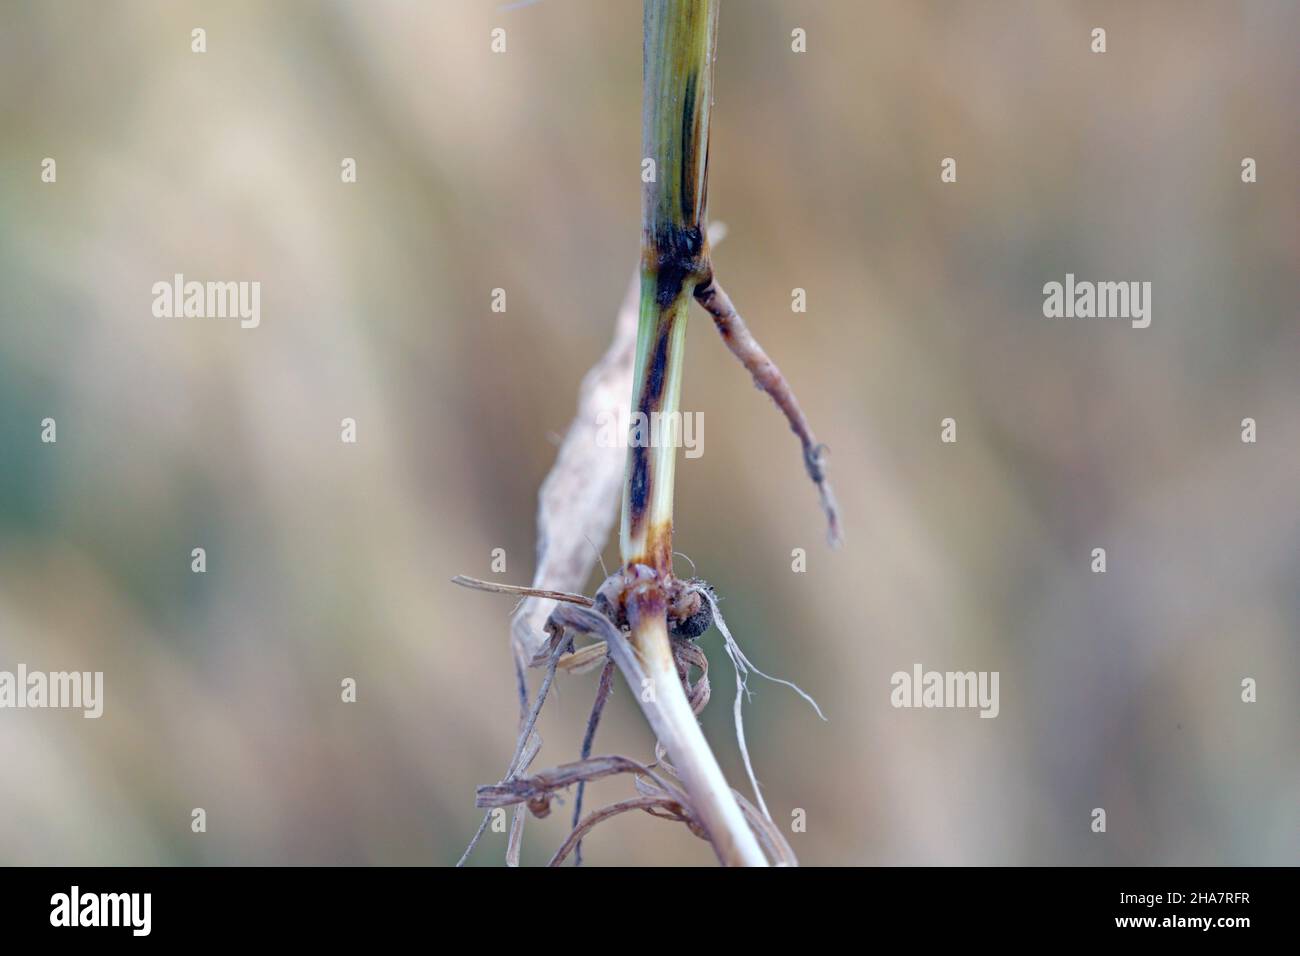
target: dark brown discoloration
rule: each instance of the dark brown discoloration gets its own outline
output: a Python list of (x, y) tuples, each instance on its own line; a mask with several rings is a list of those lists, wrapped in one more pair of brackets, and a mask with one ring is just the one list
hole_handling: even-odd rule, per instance
[[(680, 210), (683, 222), (690, 223), (699, 221), (695, 202), (695, 191), (696, 185), (692, 170), (693, 150), (684, 149), (680, 152), (679, 175), (680, 179), (679, 188)], [(692, 72), (686, 78), (682, 104), (681, 142), (685, 144), (699, 143), (696, 127), (697, 113), (696, 95), (698, 80), (698, 73)]]
[(640, 560), (649, 565), (662, 575), (670, 575), (672, 567), (672, 525), (670, 521), (654, 525), (648, 529), (643, 553)]
[(712, 594), (712, 587), (702, 578), (681, 579), (647, 564), (637, 563), (616, 571), (605, 580), (597, 591), (592, 604), (593, 608), (622, 630), (629, 626), (626, 609), (630, 594), (637, 589), (644, 590), (656, 584), (661, 586), (669, 632), (673, 637), (693, 639), (706, 631), (713, 621), (712, 607), (705, 594)]
[(669, 584), (668, 626), (670, 635), (679, 639), (694, 640), (706, 632), (713, 623), (712, 607), (702, 594), (703, 590), (709, 586), (701, 579), (682, 581), (674, 579)]
[(642, 391), (639, 410), (648, 415), (655, 410), (660, 410), (669, 357), (669, 346), (675, 322), (673, 316), (661, 316), (656, 329), (656, 339), (649, 356), (649, 361), (645, 370), (645, 383)]
[[(667, 370), (670, 338), (674, 322), (670, 319), (661, 316), (657, 329), (656, 340), (651, 350), (637, 409), (648, 416), (662, 407), (662, 399)], [(628, 493), (629, 516), (633, 527), (638, 527), (643, 519), (649, 503), (650, 483), (651, 449), (642, 443), (632, 443), (630, 448), (631, 464)]]
[(673, 224), (659, 226), (651, 238), (651, 251), (656, 303), (661, 310), (669, 309), (682, 293), (686, 280), (707, 270), (704, 232), (697, 226), (684, 227)]
[[(707, 247), (703, 231), (694, 227), (685, 228), (666, 224), (657, 230), (648, 249), (643, 282), (654, 282), (654, 298), (658, 311), (653, 339), (637, 391), (637, 410), (647, 416), (662, 409), (669, 368), (672, 337), (678, 322), (685, 319), (677, 311), (677, 304), (686, 289), (694, 287), (693, 278), (708, 272)], [(628, 486), (628, 515), (630, 527), (639, 528), (644, 520), (649, 504), (652, 482), (650, 449), (632, 443)]]
[(649, 487), (649, 447), (633, 446), (630, 451), (631, 457), (631, 472), (628, 489), (628, 508), (632, 526), (637, 528), (643, 519), (648, 505)]
[(637, 636), (643, 629), (643, 622), (665, 621), (666, 611), (666, 602), (662, 583), (656, 574), (646, 579), (638, 579), (627, 588), (624, 597), (624, 605), (631, 633), (631, 644), (639, 651)]

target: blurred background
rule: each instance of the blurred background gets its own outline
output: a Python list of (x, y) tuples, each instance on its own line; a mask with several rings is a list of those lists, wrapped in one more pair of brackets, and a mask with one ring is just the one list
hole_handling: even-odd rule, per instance
[[(1292, 3), (886, 3), (726, 1), (721, 14), (711, 152), (710, 213), (731, 228), (714, 265), (752, 329), (779, 362), (831, 454), (848, 544), (832, 553), (792, 435), (697, 311), (690, 330), (682, 408), (704, 414), (704, 456), (679, 462), (676, 545), (720, 591), (731, 628), (758, 666), (797, 682), (821, 702), (828, 724), (785, 688), (757, 681), (746, 732), (768, 804), (783, 825), (802, 808), (808, 829), (789, 838), (804, 864), (1294, 864), (1300, 857), (1300, 553), (1296, 184), (1299, 11)], [(453, 588), (452, 574), (491, 577), (491, 549), (505, 548), (509, 583), (532, 578), (536, 493), (573, 414), (580, 378), (603, 351), (639, 250), (641, 9), (635, 0), (284, 2), (3, 2), (0, 6), (0, 669), (103, 670), (106, 713), (0, 710), (0, 862), (27, 864), (452, 864), (477, 826), (474, 786), (499, 780), (513, 749), (517, 717), (507, 629), (512, 600)], [(590, 864), (711, 864), (712, 852), (682, 827), (627, 814), (599, 827), (584, 845)], [(1153, 283), (1153, 325), (1044, 319), (1042, 285), (1065, 277)], [(262, 282), (262, 325), (151, 316), (153, 282), (187, 278)], [(890, 674), (925, 669), (1000, 671), (1000, 715), (890, 707)], [(543, 718), (540, 768), (576, 758), (597, 675), (562, 678)], [(647, 759), (654, 741), (620, 678), (595, 750)], [(744, 780), (731, 729), (729, 664), (709, 632), (715, 694), (703, 723), (732, 782)], [(544, 863), (567, 833), (568, 804), (526, 829), (524, 863)], [(489, 831), (472, 862), (500, 866), (506, 837)], [(629, 795), (627, 779), (589, 790), (588, 807)], [(1108, 573), (1090, 573), (1092, 548), (1107, 548)], [(957, 159), (958, 183), (939, 182), (942, 158)], [(340, 442), (341, 418), (357, 419), (357, 444)], [(340, 183), (342, 158), (356, 158), (358, 183)], [(1108, 53), (1088, 51), (1095, 26), (1107, 29)], [(1241, 703), (1242, 678), (1258, 680), (1258, 703)], [(1090, 832), (1092, 808), (1106, 808), (1108, 833)], [(57, 444), (40, 443), (43, 418), (57, 419)], [(1258, 421), (1258, 443), (1241, 443), (1242, 418)], [(42, 158), (57, 159), (57, 183), (40, 182)], [(1258, 183), (1240, 182), (1245, 156), (1258, 161)], [(945, 417), (957, 420), (957, 444), (938, 440)], [(506, 29), (507, 53), (490, 52), (492, 28)], [(207, 810), (207, 834), (190, 832), (194, 807)], [(491, 312), (491, 289), (507, 289), (508, 311)], [(357, 703), (340, 701), (342, 678), (357, 680)], [(207, 53), (190, 52), (193, 28), (207, 30)], [(807, 30), (807, 53), (790, 52), (793, 28)], [(792, 573), (792, 548), (807, 550), (807, 573)], [(208, 572), (191, 573), (191, 549), (202, 546)], [(806, 289), (807, 313), (791, 312), (793, 288)]]

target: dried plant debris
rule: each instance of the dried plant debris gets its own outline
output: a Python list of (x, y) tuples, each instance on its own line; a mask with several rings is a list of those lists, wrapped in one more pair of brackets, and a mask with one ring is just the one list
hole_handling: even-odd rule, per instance
[[(732, 865), (795, 864), (795, 857), (772, 821), (758, 786), (744, 735), (742, 712), (749, 671), (765, 676), (745, 656), (719, 614), (716, 597), (701, 579), (681, 580), (673, 572), (673, 498), (676, 446), (632, 442), (625, 455), (620, 442), (599, 441), (599, 424), (629, 409), (653, 422), (656, 415), (678, 416), (687, 320), (692, 297), (710, 313), (725, 343), (784, 414), (801, 444), (805, 469), (818, 490), (832, 546), (842, 539), (839, 512), (825, 472), (824, 453), (788, 382), (748, 329), (714, 275), (710, 249), (722, 237), (708, 227), (709, 136), (719, 0), (648, 0), (644, 5), (642, 154), (659, 174), (643, 182), (640, 267), (617, 318), (613, 343), (582, 381), (577, 412), (539, 494), (537, 565), (531, 588), (501, 586), (459, 577), (457, 584), (521, 597), (510, 626), (522, 717), (515, 753), (499, 783), (479, 788), (477, 802), (491, 812), (516, 807), (506, 862), (517, 865), (525, 811), (545, 817), (559, 789), (578, 788), (571, 833), (550, 862), (556, 866), (572, 855), (580, 863), (583, 837), (603, 820), (635, 809), (683, 824), (710, 842), (721, 863)], [(558, 671), (581, 674), (600, 666), (602, 671), (577, 762), (529, 775), (537, 716)], [(736, 672), (736, 736), (758, 804), (757, 808), (730, 788), (696, 718), (711, 698), (708, 659), (696, 641), (717, 623)], [(597, 729), (612, 688), (614, 666), (638, 692), (637, 702), (658, 739), (658, 770), (621, 757), (591, 757)], [(586, 781), (631, 772), (639, 795), (581, 816)], [(582, 594), (613, 526), (621, 490), (623, 503), (619, 567), (588, 600)], [(529, 703), (526, 675), (527, 667), (546, 668), (535, 702)], [(487, 825), (487, 816), (465, 857)]]
[[(639, 306), (639, 271), (635, 271), (617, 315), (612, 340), (605, 353), (585, 375), (580, 385), (577, 411), (561, 443), (556, 460), (539, 491), (537, 518), (537, 561), (532, 586), (540, 591), (578, 592), (587, 585), (617, 519), (625, 465), (625, 449), (598, 442), (599, 422), (615, 420), (627, 412), (632, 389)], [(531, 660), (545, 639), (544, 625), (555, 605), (555, 598), (541, 593), (526, 598), (512, 617), (511, 634), (518, 661)], [(707, 234), (710, 246), (717, 246), (727, 236), (725, 223), (710, 223)]]
[(694, 293), (696, 300), (713, 317), (716, 328), (731, 351), (750, 373), (756, 386), (771, 397), (785, 416), (792, 430), (800, 440), (806, 471), (818, 490), (828, 529), (828, 540), (832, 546), (839, 546), (843, 539), (837, 502), (825, 473), (826, 446), (818, 443), (789, 383), (752, 334), (719, 283), (711, 276), (695, 287)]
[(823, 721), (827, 719), (814, 699), (795, 684), (783, 679), (770, 676), (753, 665), (744, 654), (738, 643), (732, 635), (717, 605), (717, 597), (711, 588), (702, 588), (701, 592), (712, 612), (712, 618), (724, 638), (724, 647), (734, 667), (737, 687), (733, 707), (733, 711), (738, 747), (741, 753), (749, 779), (763, 816), (770, 822), (772, 818), (763, 799), (749, 753), (744, 733), (742, 705), (743, 699), (750, 694), (748, 687), (748, 674), (751, 670), (765, 679), (790, 687), (810, 704)]
[[(579, 591), (586, 586), (599, 559), (599, 549), (608, 539), (616, 521), (625, 461), (622, 447), (604, 447), (597, 440), (598, 423), (618, 414), (627, 404), (631, 389), (638, 311), (638, 279), (635, 275), (616, 319), (613, 340), (601, 359), (588, 371), (580, 386), (577, 412), (561, 444), (556, 461), (540, 489), (537, 516), (537, 561), (532, 587), (544, 591)], [(531, 660), (545, 639), (544, 625), (555, 605), (554, 597), (539, 595), (527, 597), (515, 613), (510, 627), (517, 661)]]
[[(638, 656), (629, 643), (624, 597), (629, 587), (628, 575), (620, 571), (609, 577), (595, 597), (485, 582), (460, 576), (452, 580), (465, 587), (505, 594), (543, 594), (559, 603), (546, 624), (547, 639), (529, 661), (530, 666), (547, 668), (537, 695), (522, 717), (519, 740), (505, 775), (498, 783), (478, 787), (475, 804), (488, 811), (461, 861), (462, 865), (485, 831), (494, 810), (515, 807), (506, 853), (507, 865), (518, 865), (525, 816), (548, 817), (557, 792), (576, 787), (570, 835), (550, 862), (557, 866), (572, 856), (580, 866), (582, 840), (598, 823), (634, 809), (684, 824), (705, 841), (710, 836), (692, 808), (688, 794), (675, 780), (677, 771), (667, 762), (662, 744), (656, 746), (656, 762), (648, 766), (618, 755), (591, 757), (597, 727), (612, 690), (616, 662), (635, 687), (643, 677)], [(759, 670), (744, 654), (721, 613), (715, 591), (701, 578), (671, 581), (667, 608), (676, 670), (694, 714), (700, 714), (710, 699), (709, 662), (697, 639), (716, 623), (736, 672), (737, 690), (734, 706), (737, 740), (757, 802), (757, 807), (733, 790), (747, 822), (769, 859), (776, 865), (797, 865), (797, 860), (774, 823), (762, 797), (745, 738), (741, 711), (750, 672), (792, 688), (812, 705), (821, 719), (826, 719), (815, 700), (792, 683)], [(575, 675), (602, 665), (596, 694), (581, 745), (581, 759), (530, 775), (526, 774), (542, 743), (534, 728), (557, 672), (565, 659), (575, 663), (567, 669)], [(632, 774), (640, 796), (599, 809), (583, 818), (582, 809), (586, 782), (620, 774)], [(576, 638), (593, 638), (593, 642), (578, 649)]]

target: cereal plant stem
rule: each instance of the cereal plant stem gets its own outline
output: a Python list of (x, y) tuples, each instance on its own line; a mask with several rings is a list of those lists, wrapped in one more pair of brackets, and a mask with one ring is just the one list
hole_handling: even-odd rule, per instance
[[(719, 0), (644, 0), (643, 135), (643, 179), (640, 312), (632, 398), (633, 423), (648, 425), (655, 415), (672, 424), (678, 411), (687, 313), (696, 285), (710, 276), (706, 230), (709, 121)], [(665, 589), (672, 578), (672, 512), (676, 442), (672, 430), (661, 432), (658, 443), (631, 441), (625, 478), (621, 533), (622, 559), (631, 584), (625, 596), (630, 642), (640, 665), (640, 681), (632, 689), (681, 776), (696, 815), (707, 831), (720, 860), (727, 865), (767, 865), (765, 858), (693, 714), (678, 676), (667, 630)]]

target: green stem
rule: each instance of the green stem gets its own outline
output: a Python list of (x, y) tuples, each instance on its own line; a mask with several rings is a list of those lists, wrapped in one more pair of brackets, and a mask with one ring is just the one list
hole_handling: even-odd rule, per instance
[[(688, 309), (697, 283), (709, 275), (706, 231), (708, 147), (718, 0), (646, 0), (644, 19), (643, 157), (653, 160), (653, 180), (644, 184), (642, 209), (641, 302), (632, 409), (647, 428), (657, 413), (662, 423), (677, 423)], [(674, 436), (666, 429), (656, 447), (631, 446), (626, 476), (621, 541), (624, 563), (644, 563), (662, 574), (671, 574), (673, 495), (676, 449)]]
[[(647, 428), (657, 414), (670, 424), (678, 421), (687, 313), (695, 288), (710, 277), (706, 232), (709, 117), (712, 98), (712, 72), (719, 0), (644, 0), (643, 157), (653, 159), (654, 178), (644, 187), (641, 253), (641, 297), (632, 409)], [(667, 587), (672, 581), (672, 529), (676, 436), (667, 430), (652, 448), (647, 441), (631, 442), (626, 473), (620, 546), (628, 580), (624, 601), (637, 667), (622, 666), (628, 679), (641, 681), (639, 700), (655, 732), (667, 750), (722, 863), (761, 866), (767, 862), (691, 710), (677, 672), (667, 628)]]

